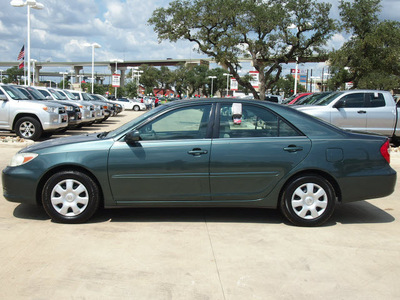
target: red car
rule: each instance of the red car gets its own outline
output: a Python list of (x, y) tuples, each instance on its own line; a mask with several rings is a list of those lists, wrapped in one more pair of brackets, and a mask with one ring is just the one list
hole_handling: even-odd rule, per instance
[(296, 102), (304, 97), (313, 94), (311, 93), (299, 93), (297, 94), (296, 94), (290, 97), (284, 101), (284, 104), (290, 105), (294, 105)]

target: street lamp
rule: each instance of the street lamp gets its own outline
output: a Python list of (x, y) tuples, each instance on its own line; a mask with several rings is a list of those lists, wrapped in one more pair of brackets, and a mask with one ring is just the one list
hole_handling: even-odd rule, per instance
[(92, 79), (91, 77), (92, 81), (92, 87), (91, 91), (93, 95), (94, 92), (94, 52), (95, 54), (94, 49), (97, 48), (101, 48), (101, 47), (98, 43), (94, 43), (90, 44), (91, 43), (87, 43), (83, 45), (86, 46), (91, 46), (92, 48)]
[(211, 79), (211, 98), (213, 95), (213, 79), (216, 79), (218, 77), (216, 76), (209, 76), (207, 77)]
[(32, 59), (29, 61), (31, 61), (33, 66), (32, 85), (35, 86), (35, 70), (36, 72), (35, 67), (36, 67), (35, 65), (37, 61), (36, 59)]
[(68, 75), (68, 72), (59, 72), (59, 74), (63, 75), (63, 90), (65, 87), (65, 75)]
[[(125, 61), (121, 59), (114, 59), (110, 60), (111, 63), (115, 63), (115, 74), (117, 71), (117, 64), (118, 62), (121, 63)], [(115, 86), (115, 99), (117, 99), (117, 86)]]
[(222, 74), (225, 76), (227, 76), (227, 80), (226, 93), (226, 98), (228, 95), (229, 81), (229, 79), (231, 75), (232, 74), (226, 73)]
[(44, 8), (44, 5), (40, 3), (35, 0), (25, 0), (27, 1), (19, 0), (12, 0), (9, 4), (15, 7), (20, 7), (27, 6), (27, 47), (28, 75), (28, 86), (32, 85), (31, 84), (31, 76), (30, 78), (31, 73), (30, 62), (31, 64), (30, 53), (30, 9), (31, 7), (39, 10)]

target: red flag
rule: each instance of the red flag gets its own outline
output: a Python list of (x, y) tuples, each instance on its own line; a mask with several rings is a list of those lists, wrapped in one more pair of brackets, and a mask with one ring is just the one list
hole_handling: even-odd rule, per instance
[(25, 68), (24, 67), (24, 61), (22, 61), (19, 65), (19, 69)]
[(23, 47), (22, 47), (17, 59), (18, 60), (19, 60), (23, 59), (25, 55), (24, 46), (23, 44)]

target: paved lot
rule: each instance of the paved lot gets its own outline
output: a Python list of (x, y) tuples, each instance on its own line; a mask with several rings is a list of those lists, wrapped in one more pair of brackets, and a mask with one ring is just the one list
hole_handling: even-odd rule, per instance
[[(52, 223), (42, 209), (32, 206), (9, 203), (0, 195), (0, 299), (297, 299), (400, 299), (400, 185), (398, 181), (396, 192), (389, 197), (339, 206), (332, 219), (326, 226), (317, 228), (298, 228), (287, 224), (276, 210), (236, 209), (136, 209), (100, 211), (88, 224), (68, 225)], [(127, 111), (120, 116), (111, 119), (104, 124), (69, 133), (74, 134), (106, 130), (135, 117), (138, 113)], [(0, 168), (3, 169), (20, 146), (0, 144)], [(400, 153), (392, 155), (392, 166), (400, 173)]]

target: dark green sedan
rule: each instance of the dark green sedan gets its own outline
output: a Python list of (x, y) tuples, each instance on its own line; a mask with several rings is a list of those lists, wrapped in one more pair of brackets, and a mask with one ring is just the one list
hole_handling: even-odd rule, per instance
[(387, 196), (395, 190), (396, 172), (390, 167), (389, 142), (385, 137), (347, 132), (285, 106), (263, 101), (227, 99), (199, 99), (172, 102), (154, 109), (114, 131), (52, 140), (36, 144), (19, 151), (2, 174), (4, 196), (8, 201), (41, 205), (55, 222), (72, 223), (86, 222), (100, 207), (190, 207), (244, 207), (279, 208), (287, 219), (295, 225), (306, 226), (319, 226), (331, 217), (337, 201), (343, 203)]

